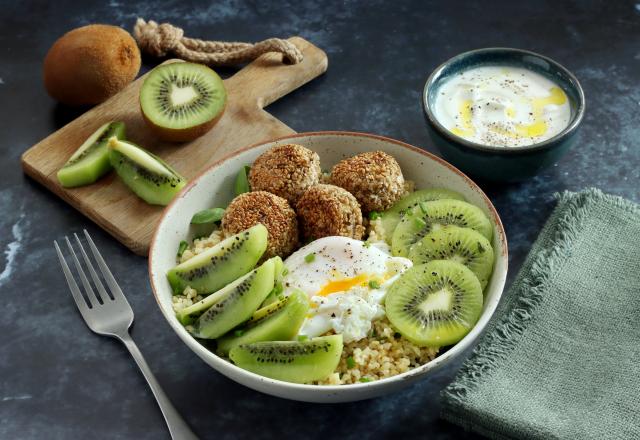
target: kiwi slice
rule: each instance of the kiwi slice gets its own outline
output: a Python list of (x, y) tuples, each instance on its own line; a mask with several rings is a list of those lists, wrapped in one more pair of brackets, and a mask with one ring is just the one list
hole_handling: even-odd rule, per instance
[(487, 284), (492, 272), (494, 256), (493, 248), (488, 240), (481, 234), (469, 228), (462, 228), (452, 225), (443, 227), (428, 234), (411, 248), (408, 256), (414, 264), (423, 264), (433, 260), (451, 260), (463, 264), (471, 270), (479, 280), (483, 289)]
[(156, 205), (167, 205), (184, 186), (188, 182), (184, 178), (160, 158), (132, 143), (127, 141), (122, 141), (115, 137), (111, 137), (108, 142), (109, 151), (111, 164), (125, 184), (137, 195), (148, 203)]
[(161, 139), (169, 141), (181, 142), (193, 140), (210, 130), (221, 117), (226, 106), (227, 96), (222, 79), (212, 70), (206, 66), (192, 63), (178, 62), (159, 66), (150, 72), (142, 85), (140, 93), (140, 106), (145, 120)]
[(182, 263), (168, 271), (167, 278), (175, 294), (181, 294), (188, 285), (204, 295), (214, 292), (253, 269), (266, 249), (268, 233), (266, 227), (260, 223), (246, 230), (225, 239), (216, 245)]
[(392, 255), (407, 257), (412, 246), (433, 230), (436, 230), (446, 225), (454, 225), (474, 229), (490, 240), (492, 236), (492, 224), (479, 208), (464, 201), (448, 199), (444, 199), (426, 202), (420, 202), (418, 206), (407, 212), (394, 231), (392, 239)]
[(393, 233), (397, 225), (405, 215), (422, 202), (444, 199), (465, 200), (461, 194), (445, 188), (427, 188), (429, 189), (418, 190), (411, 193), (401, 199), (390, 208), (380, 214), (380, 219), (384, 232), (384, 240), (391, 245)]
[(483, 302), (482, 288), (477, 278), (470, 269), (459, 263), (448, 260), (435, 260), (425, 264), (414, 266), (405, 272), (392, 284), (385, 298), (386, 313), (390, 322), (403, 336), (417, 345), (437, 347), (451, 345), (462, 339), (476, 323), (481, 313)]
[(237, 366), (257, 374), (274, 379), (297, 383), (306, 383), (323, 379), (334, 372), (339, 363), (343, 347), (343, 340), (342, 335), (332, 335), (301, 341), (286, 341), (258, 342), (251, 344), (243, 344), (230, 349), (229, 357)]
[(57, 172), (57, 177), (61, 185), (65, 187), (75, 187), (93, 183), (105, 174), (112, 169), (109, 157), (109, 152), (107, 147), (107, 143), (110, 138), (114, 136), (120, 139), (124, 139), (125, 135), (125, 124), (122, 122), (110, 122), (103, 125), (99, 128), (78, 148), (61, 169)]
[(212, 304), (195, 322), (192, 334), (196, 337), (208, 339), (216, 339), (250, 318), (274, 286), (275, 272), (274, 262), (272, 259), (264, 262), (261, 266), (217, 292), (204, 299), (209, 300)]
[(290, 296), (257, 310), (249, 320), (244, 327), (232, 332), (218, 340), (217, 353), (226, 356), (232, 348), (242, 344), (248, 344), (263, 341), (285, 341), (293, 339), (297, 334), (305, 319), (309, 308), (309, 302), (306, 294), (301, 291), (294, 291)]

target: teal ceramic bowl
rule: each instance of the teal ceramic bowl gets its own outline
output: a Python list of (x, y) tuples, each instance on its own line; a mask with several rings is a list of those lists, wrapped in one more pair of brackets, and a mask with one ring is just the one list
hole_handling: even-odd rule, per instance
[[(576, 77), (563, 66), (549, 58), (530, 51), (510, 48), (484, 48), (463, 53), (450, 59), (435, 69), (426, 82), (422, 97), (423, 107), (431, 137), (443, 156), (461, 170), (477, 178), (492, 181), (515, 181), (527, 179), (557, 161), (569, 150), (576, 140), (576, 135), (585, 111), (585, 99), (583, 90)], [(570, 102), (571, 114), (569, 125), (557, 135), (544, 141), (527, 146), (517, 147), (501, 147), (489, 146), (469, 141), (450, 132), (435, 117), (435, 103), (440, 87), (454, 75), (471, 68), (492, 65), (518, 67), (528, 69), (545, 76), (563, 89)]]

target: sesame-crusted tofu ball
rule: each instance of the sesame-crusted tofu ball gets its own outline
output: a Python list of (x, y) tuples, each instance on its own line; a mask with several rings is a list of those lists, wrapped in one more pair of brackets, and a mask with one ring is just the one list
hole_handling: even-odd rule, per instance
[(250, 169), (249, 178), (250, 186), (253, 191), (267, 191), (284, 198), (293, 205), (307, 188), (318, 183), (321, 175), (320, 160), (318, 154), (302, 146), (294, 144), (287, 144), (274, 147), (261, 154), (254, 162)]
[(233, 199), (225, 211), (221, 223), (223, 231), (227, 236), (241, 232), (261, 222), (268, 229), (268, 245), (262, 260), (278, 255), (284, 258), (293, 251), (298, 242), (298, 228), (296, 214), (287, 201), (279, 196), (263, 191), (257, 191), (242, 194)]
[(360, 204), (363, 212), (382, 211), (391, 207), (405, 192), (405, 181), (398, 162), (390, 155), (381, 151), (374, 151), (359, 154), (350, 158), (344, 159), (333, 167), (330, 178), (331, 184), (339, 186), (353, 194)]
[(343, 236), (361, 240), (364, 231), (362, 213), (358, 202), (354, 196), (344, 189), (333, 185), (319, 184), (308, 188), (299, 199), (296, 208), (300, 223), (302, 235), (305, 240), (313, 240), (328, 236)]

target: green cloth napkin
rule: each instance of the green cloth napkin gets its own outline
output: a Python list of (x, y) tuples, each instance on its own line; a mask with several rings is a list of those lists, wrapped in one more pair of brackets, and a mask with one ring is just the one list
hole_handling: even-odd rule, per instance
[(495, 439), (640, 439), (640, 205), (590, 188), (577, 194), (566, 192), (558, 196), (558, 204), (533, 247), (516, 280), (502, 301), (484, 336), (453, 382), (443, 392), (443, 418)]

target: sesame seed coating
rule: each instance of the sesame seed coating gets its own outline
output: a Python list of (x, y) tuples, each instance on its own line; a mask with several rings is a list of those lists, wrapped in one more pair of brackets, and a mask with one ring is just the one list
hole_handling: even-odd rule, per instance
[(249, 174), (249, 182), (253, 191), (267, 191), (284, 198), (293, 205), (306, 189), (313, 185), (318, 183), (321, 174), (320, 161), (318, 154), (300, 145), (294, 144), (287, 144), (274, 147), (263, 153), (254, 161)]
[(391, 207), (404, 193), (404, 178), (398, 162), (390, 155), (381, 151), (373, 151), (359, 154), (350, 158), (344, 159), (333, 167), (330, 178), (332, 184), (344, 188), (356, 197), (365, 213), (373, 211), (382, 211)]
[(344, 189), (333, 185), (319, 184), (311, 187), (305, 191), (299, 199), (296, 207), (301, 227), (303, 237), (308, 240), (313, 240), (328, 236), (344, 236), (356, 239), (361, 239), (364, 232), (362, 213), (358, 202), (354, 196)]
[(221, 222), (223, 232), (228, 236), (238, 233), (261, 222), (268, 230), (268, 242), (266, 251), (262, 258), (263, 260), (277, 255), (284, 258), (292, 252), (298, 243), (298, 227), (296, 215), (294, 211), (286, 200), (273, 194), (263, 191), (256, 191), (242, 194), (233, 199), (227, 208)]

